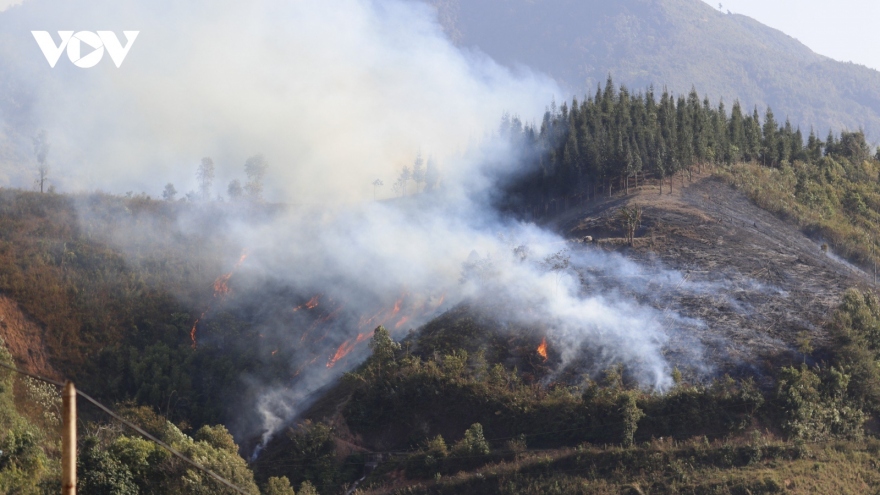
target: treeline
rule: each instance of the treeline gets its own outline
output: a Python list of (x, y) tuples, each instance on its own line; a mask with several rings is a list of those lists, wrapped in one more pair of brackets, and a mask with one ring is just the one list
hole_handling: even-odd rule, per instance
[(534, 208), (541, 206), (545, 209), (554, 201), (575, 202), (636, 185), (648, 175), (660, 179), (661, 192), (666, 178), (671, 189), (673, 176), (692, 173), (694, 167), (709, 163), (757, 162), (773, 168), (792, 161), (813, 162), (827, 155), (838, 155), (857, 161), (871, 157), (863, 132), (842, 132), (837, 138), (831, 131), (824, 142), (811, 130), (806, 140), (800, 128), (794, 128), (788, 119), (780, 125), (769, 106), (761, 119), (757, 107), (750, 114), (735, 100), (729, 113), (722, 100), (716, 107), (706, 98), (701, 100), (694, 89), (687, 95), (674, 95), (664, 90), (658, 100), (652, 87), (644, 93), (633, 93), (623, 85), (617, 89), (610, 77), (605, 86), (581, 103), (576, 99), (557, 107), (555, 101), (544, 115), (540, 127), (523, 123), (517, 116), (503, 115), (499, 131), (528, 162), (527, 172), (506, 186), (505, 207), (541, 213)]

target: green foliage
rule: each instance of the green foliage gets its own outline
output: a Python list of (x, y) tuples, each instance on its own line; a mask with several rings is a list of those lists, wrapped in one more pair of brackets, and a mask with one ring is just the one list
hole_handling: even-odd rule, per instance
[[(185, 455), (194, 459), (198, 459), (201, 464), (249, 493), (256, 495), (259, 491), (255, 483), (253, 474), (247, 465), (246, 461), (235, 452), (218, 449), (204, 441), (195, 441), (179, 432), (180, 439), (174, 445)], [(177, 480), (172, 480), (171, 484), (175, 487), (175, 492), (195, 495), (232, 494), (238, 493), (226, 487), (204, 473), (191, 468), (180, 466), (177, 471), (185, 470)]]
[[(13, 386), (14, 372), (6, 368), (0, 368), (0, 432), (10, 430), (19, 418), (14, 403)], [(8, 366), (14, 366), (15, 364), (11, 355), (6, 347), (5, 342), (0, 335), (0, 362)]]
[(139, 491), (132, 474), (128, 467), (108, 451), (102, 448), (95, 437), (87, 437), (82, 439), (78, 447), (77, 464), (78, 489), (84, 493), (100, 495), (137, 495)]
[(625, 447), (633, 446), (635, 433), (638, 427), (638, 423), (644, 416), (644, 412), (638, 407), (636, 394), (632, 392), (626, 392), (621, 394), (618, 400), (622, 419), (622, 433), (621, 444)]
[(859, 439), (863, 434), (863, 424), (866, 419), (864, 412), (845, 401), (850, 377), (833, 368), (816, 373), (803, 365), (799, 368), (786, 367), (781, 370), (777, 390), (777, 397), (783, 412), (782, 428), (789, 436), (806, 440), (823, 440), (831, 438), (840, 438)]
[[(783, 125), (777, 122), (771, 109), (767, 108), (762, 123), (758, 114), (744, 115), (738, 102), (734, 103), (734, 111), (729, 117), (723, 103), (713, 108), (707, 99), (701, 103), (696, 91), (677, 97), (665, 90), (657, 101), (652, 89), (634, 95), (625, 87), (616, 88), (610, 76), (603, 91), (581, 102), (576, 99), (547, 111), (540, 126), (524, 125), (516, 118), (502, 117), (500, 134), (521, 149), (521, 155), (526, 157), (528, 173), (507, 186), (503, 206), (526, 216), (537, 216), (553, 213), (601, 194), (610, 196), (616, 190), (628, 193), (631, 181), (638, 185), (639, 178), (649, 174), (660, 180), (661, 194), (664, 179), (668, 178), (671, 191), (673, 176), (692, 177), (693, 171), (708, 163), (729, 165), (740, 159), (759, 161), (769, 167), (781, 167), (796, 159), (811, 160), (811, 155), (805, 151), (802, 133), (786, 121)], [(843, 133), (848, 145), (833, 147), (839, 157), (863, 158), (864, 135)], [(632, 245), (634, 232), (638, 226), (641, 212), (637, 208), (620, 211), (623, 234)]]
[[(81, 440), (78, 470), (83, 493), (126, 493), (155, 494), (176, 493), (190, 495), (228, 494), (238, 493), (221, 484), (205, 473), (190, 466), (152, 442), (140, 438), (124, 435), (112, 430), (97, 428), (100, 436), (90, 436)], [(145, 420), (144, 426), (186, 456), (254, 495), (259, 493), (252, 473), (244, 460), (238, 454), (231, 437), (222, 425), (201, 428), (197, 434), (198, 439), (190, 438), (173, 425), (142, 408), (127, 409), (127, 415), (130, 419), (136, 415)]]
[(153, 442), (137, 437), (119, 435), (109, 445), (106, 452), (125, 466), (131, 474), (140, 494), (144, 495), (151, 494), (161, 495), (166, 475), (162, 468), (168, 465), (171, 457), (170, 453)]
[(309, 481), (313, 482), (319, 486), (329, 486), (338, 482), (339, 471), (337, 467), (336, 456), (336, 446), (334, 438), (333, 428), (326, 424), (318, 422), (306, 421), (288, 429), (285, 433), (288, 443), (277, 461), (280, 464), (295, 467), (286, 471), (290, 480), (294, 483)]
[(308, 481), (304, 481), (300, 486), (298, 493), (300, 495), (319, 495), (317, 490), (312, 483)]
[(393, 341), (388, 330), (384, 326), (380, 326), (375, 329), (373, 337), (369, 344), (372, 351), (372, 355), (368, 361), (367, 368), (375, 376), (379, 376), (393, 372), (396, 366), (395, 360), (396, 354), (400, 349), (400, 344)]
[(484, 436), (482, 424), (475, 423), (466, 430), (463, 438), (455, 444), (452, 451), (456, 456), (467, 457), (484, 456), (490, 454), (490, 447)]
[[(6, 368), (0, 368), (0, 453), (0, 493), (19, 493), (24, 494), (39, 493), (40, 484), (50, 477), (53, 464), (47, 457), (43, 448), (45, 434), (36, 426), (32, 424), (16, 410), (14, 392), (14, 373)], [(14, 365), (12, 357), (6, 348), (4, 340), (0, 336), (0, 362), (9, 365)]]
[(238, 453), (238, 448), (232, 436), (228, 431), (225, 426), (221, 425), (210, 426), (206, 425), (197, 431), (193, 438), (197, 441), (205, 442), (217, 449), (232, 453)]
[(835, 354), (833, 362), (850, 377), (847, 389), (848, 395), (857, 406), (867, 408), (875, 413), (880, 412), (880, 302), (875, 294), (870, 292), (864, 293), (851, 288), (846, 292), (840, 305), (832, 319), (830, 328)]
[(269, 478), (263, 491), (263, 495), (296, 495), (296, 494), (287, 477), (283, 476), (279, 477), (271, 477)]
[[(445, 456), (424, 446), (439, 436), (453, 439), (458, 446), (468, 444), (459, 434), (478, 422), (488, 438), (528, 438), (529, 447), (541, 448), (575, 444), (585, 441), (604, 443), (630, 443), (653, 437), (687, 438), (698, 433), (715, 437), (741, 431), (755, 419), (764, 402), (764, 396), (752, 380), (737, 381), (728, 378), (708, 388), (681, 385), (664, 395), (627, 390), (623, 381), (624, 371), (617, 365), (606, 371), (604, 387), (590, 381), (579, 387), (556, 385), (550, 388), (524, 380), (521, 372), (498, 363), (486, 362), (481, 373), (467, 371), (465, 353), (453, 350), (443, 355), (397, 357), (395, 372), (377, 376), (361, 373), (347, 383), (352, 393), (342, 412), (348, 427), (368, 445), (375, 443), (383, 449), (401, 449), (419, 445), (421, 454), (406, 469), (425, 474), (451, 469), (455, 462), (441, 462)], [(534, 352), (532, 340), (529, 352)]]

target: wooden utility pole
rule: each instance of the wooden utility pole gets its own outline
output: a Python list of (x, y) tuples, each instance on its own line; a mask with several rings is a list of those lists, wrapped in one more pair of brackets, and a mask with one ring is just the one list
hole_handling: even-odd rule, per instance
[(63, 414), (62, 423), (62, 495), (76, 495), (76, 444), (77, 440), (76, 429), (76, 390), (72, 382), (67, 381), (63, 389), (62, 396), (62, 410)]

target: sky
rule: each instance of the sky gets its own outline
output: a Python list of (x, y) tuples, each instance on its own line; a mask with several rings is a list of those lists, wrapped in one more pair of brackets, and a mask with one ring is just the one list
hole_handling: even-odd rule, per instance
[[(778, 29), (797, 39), (818, 53), (840, 61), (857, 63), (880, 70), (880, 31), (876, 27), (880, 19), (880, 3), (873, 0), (839, 0), (831, 4), (824, 0), (730, 0), (721, 2), (703, 0), (717, 9), (722, 4), (722, 10), (749, 16), (768, 26)], [(20, 4), (24, 0), (0, 0), (0, 12), (13, 5)]]
[(880, 70), (880, 31), (876, 28), (880, 19), (880, 3), (875, 0), (838, 0), (830, 3), (825, 0), (752, 0), (704, 1), (718, 10), (719, 2), (723, 6), (721, 10), (748, 16), (764, 24), (777, 29), (797, 39), (815, 52), (843, 62), (852, 62)]

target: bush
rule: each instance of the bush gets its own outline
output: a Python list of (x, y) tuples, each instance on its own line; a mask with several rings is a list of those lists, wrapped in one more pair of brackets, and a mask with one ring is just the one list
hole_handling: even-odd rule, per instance
[(459, 457), (467, 457), (484, 456), (490, 454), (490, 447), (483, 434), (483, 426), (479, 423), (474, 423), (471, 427), (466, 430), (464, 436), (460, 441), (456, 443), (453, 449), (453, 454)]

